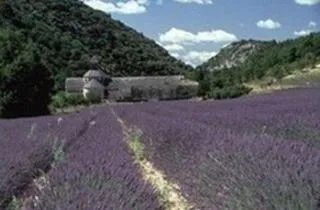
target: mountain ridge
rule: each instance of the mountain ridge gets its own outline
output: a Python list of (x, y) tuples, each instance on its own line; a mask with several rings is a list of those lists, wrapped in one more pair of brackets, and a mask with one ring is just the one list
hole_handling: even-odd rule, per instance
[(218, 53), (218, 54), (211, 58), (207, 61), (197, 67), (199, 69), (209, 68), (210, 71), (213, 71), (225, 69), (229, 69), (232, 67), (236, 67), (242, 64), (246, 61), (248, 57), (256, 52), (262, 48), (266, 47), (272, 44), (276, 41), (263, 41), (251, 39), (243, 39), (243, 40), (232, 42), (226, 46), (221, 49)]

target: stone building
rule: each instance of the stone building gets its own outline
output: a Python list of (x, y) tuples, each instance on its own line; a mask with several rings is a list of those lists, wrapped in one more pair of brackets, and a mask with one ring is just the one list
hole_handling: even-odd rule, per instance
[(71, 93), (82, 93), (86, 99), (89, 95), (93, 95), (102, 99), (107, 99), (113, 101), (137, 101), (160, 100), (171, 100), (192, 98), (197, 96), (199, 83), (187, 79), (183, 76), (179, 75), (167, 76), (152, 76), (130, 77), (115, 77), (111, 78), (106, 75), (103, 71), (99, 70), (96, 60), (91, 61), (91, 69), (85, 73), (83, 77), (66, 78), (65, 91)]
[(96, 98), (100, 98), (100, 100), (102, 100), (106, 97), (104, 97), (105, 91), (105, 87), (100, 83), (97, 80), (93, 79), (83, 85), (83, 96), (86, 98), (94, 97)]
[(107, 88), (109, 94), (108, 99), (115, 101), (137, 101), (160, 100), (165, 100), (186, 99), (198, 96), (197, 95), (198, 87), (198, 83), (190, 80), (185, 79), (184, 76), (144, 76), (142, 77), (116, 77), (112, 79), (112, 81)]

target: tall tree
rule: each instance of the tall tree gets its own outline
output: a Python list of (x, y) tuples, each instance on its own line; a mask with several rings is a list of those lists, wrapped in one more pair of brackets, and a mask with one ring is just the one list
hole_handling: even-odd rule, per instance
[[(10, 48), (11, 47), (15, 48), (15, 52), (19, 52), (13, 59), (11, 63), (0, 63), (0, 117), (10, 118), (28, 116), (44, 115), (49, 113), (48, 105), (51, 101), (51, 91), (53, 88), (53, 82), (51, 73), (42, 61), (40, 56), (36, 49), (35, 45), (31, 42), (27, 42), (27, 40), (20, 39), (20, 42), (13, 42), (9, 40), (17, 41), (16, 36), (20, 36), (17, 33), (9, 30), (0, 31), (0, 47), (2, 47), (0, 53), (8, 53)], [(4, 55), (0, 55), (1, 58)]]

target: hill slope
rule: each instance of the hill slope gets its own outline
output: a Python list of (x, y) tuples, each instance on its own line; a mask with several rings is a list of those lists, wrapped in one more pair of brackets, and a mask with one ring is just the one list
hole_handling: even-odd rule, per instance
[(307, 68), (300, 70), (296, 71), (289, 75), (284, 77), (279, 80), (273, 80), (273, 81), (269, 79), (254, 81), (249, 82), (246, 86), (251, 88), (252, 90), (250, 93), (251, 95), (258, 94), (266, 93), (278, 90), (293, 88), (302, 87), (320, 87), (320, 64), (319, 64), (314, 68)]
[[(320, 31), (306, 36), (288, 40), (281, 42), (264, 42), (257, 47), (253, 44), (246, 51), (244, 46), (248, 45), (248, 41), (242, 41), (243, 45), (236, 43), (224, 49), (215, 57), (211, 59), (206, 63), (197, 67), (198, 71), (193, 75), (195, 79), (199, 81), (201, 88), (200, 93), (201, 95), (218, 99), (236, 97), (247, 93), (251, 90), (242, 85), (251, 81), (264, 80), (279, 80), (284, 77), (291, 74), (295, 71), (314, 66), (320, 62)], [(222, 67), (225, 63), (230, 63), (231, 59), (235, 65), (231, 65)], [(221, 69), (218, 71), (211, 71), (216, 69)], [(254, 43), (259, 43), (257, 40)]]
[(228, 69), (232, 67), (238, 66), (242, 64), (246, 61), (248, 57), (264, 47), (272, 44), (273, 42), (264, 41), (248, 40), (240, 40), (242, 41), (234, 42), (232, 43), (222, 49), (221, 50), (218, 54), (207, 61), (200, 66), (201, 69), (208, 69), (213, 71), (216, 70), (221, 70), (226, 68)]
[[(43, 59), (47, 65), (53, 72), (55, 79), (55, 85), (56, 89), (62, 89), (64, 86), (64, 79), (68, 76), (80, 76), (89, 68), (88, 63), (89, 58), (93, 55), (97, 55), (101, 57), (101, 64), (107, 69), (108, 73), (114, 76), (121, 76), (128, 75), (132, 76), (143, 75), (161, 75), (176, 74), (192, 68), (170, 56), (167, 51), (160, 47), (153, 41), (147, 38), (140, 33), (118, 21), (113, 20), (111, 16), (99, 11), (93, 10), (80, 1), (76, 0), (0, 0), (0, 29), (9, 28), (22, 34), (27, 40), (35, 43)], [(0, 69), (5, 68), (5, 66), (0, 66)], [(6, 33), (3, 29), (0, 33)]]

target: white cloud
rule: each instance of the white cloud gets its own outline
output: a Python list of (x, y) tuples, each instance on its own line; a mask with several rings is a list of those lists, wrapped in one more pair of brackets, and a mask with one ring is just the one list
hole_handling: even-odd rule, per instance
[(171, 28), (170, 30), (163, 34), (160, 34), (159, 38), (160, 42), (167, 42), (176, 43), (189, 42), (194, 40), (195, 39), (195, 35), (189, 32), (175, 28)]
[(317, 25), (317, 23), (313, 21), (310, 21), (308, 25), (310, 28), (315, 28)]
[(149, 0), (135, 0), (140, 4), (148, 5), (149, 4)]
[(93, 9), (100, 10), (107, 13), (111, 13), (128, 14), (138, 14), (145, 13), (147, 10), (146, 6), (148, 5), (148, 0), (130, 0), (125, 2), (121, 1), (117, 2), (118, 3), (105, 2), (101, 0), (83, 0), (84, 3), (89, 6), (93, 8)]
[(214, 2), (211, 0), (173, 0), (180, 3), (189, 3), (204, 4), (211, 4)]
[(256, 23), (257, 27), (267, 29), (277, 29), (281, 27), (281, 24), (279, 22), (275, 21), (272, 20), (272, 19), (269, 19), (265, 20), (261, 20)]
[(195, 68), (195, 67), (199, 66), (198, 65), (189, 61), (184, 61), (185, 63), (186, 64), (191, 66)]
[(302, 5), (310, 5), (308, 6), (319, 4), (320, 2), (320, 0), (295, 0), (296, 3)]
[(170, 55), (176, 58), (180, 58), (180, 54), (176, 52), (170, 52)]
[(292, 33), (296, 36), (304, 36), (308, 35), (314, 31), (315, 30), (311, 28), (315, 28), (317, 25), (317, 23), (313, 21), (310, 21), (308, 25), (309, 29), (303, 29), (299, 31), (295, 31)]
[(181, 45), (177, 44), (170, 44), (168, 45), (162, 45), (162, 47), (169, 51), (183, 51), (184, 49), (185, 48)]
[(294, 35), (299, 36), (304, 36), (308, 35), (313, 31), (311, 30), (303, 30), (299, 31), (294, 31)]
[(217, 54), (217, 52), (201, 51), (191, 51), (186, 54), (182, 56), (180, 56), (182, 60), (186, 62), (186, 63), (195, 67), (196, 66), (204, 62), (205, 62)]
[(170, 30), (164, 33), (159, 35), (159, 38), (160, 42), (165, 43), (175, 43), (188, 44), (192, 43), (209, 42), (217, 42), (215, 43), (222, 42), (227, 42), (236, 41), (237, 37), (234, 35), (226, 32), (222, 30), (202, 31), (195, 34), (190, 32), (175, 28), (171, 28)]

